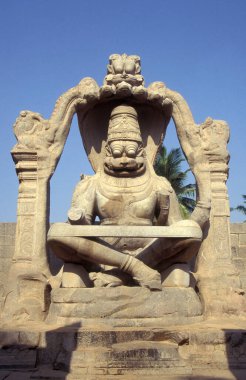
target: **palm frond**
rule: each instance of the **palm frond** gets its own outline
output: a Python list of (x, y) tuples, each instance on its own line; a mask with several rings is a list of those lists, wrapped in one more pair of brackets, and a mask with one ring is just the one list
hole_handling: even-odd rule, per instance
[(238, 205), (235, 209), (238, 211), (239, 211), (246, 215), (246, 207), (242, 205)]
[(246, 204), (246, 196), (244, 193), (242, 196), (244, 202), (243, 203), (245, 204), (242, 204), (235, 207), (231, 207), (231, 209), (229, 210), (234, 211), (238, 211), (244, 214), (245, 216), (246, 214), (246, 205), (243, 205)]
[(180, 210), (183, 217), (187, 218), (194, 209), (196, 203), (194, 199), (196, 191), (196, 187), (195, 184), (185, 184), (190, 168), (183, 171), (181, 166), (185, 159), (182, 152), (180, 148), (171, 149), (168, 154), (166, 147), (162, 146), (160, 149), (155, 162), (154, 168), (157, 175), (165, 177), (171, 184), (178, 198), (180, 205)]

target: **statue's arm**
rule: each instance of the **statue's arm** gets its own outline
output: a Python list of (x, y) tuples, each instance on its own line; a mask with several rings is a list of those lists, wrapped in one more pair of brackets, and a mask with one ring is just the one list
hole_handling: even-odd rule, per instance
[(183, 219), (181, 214), (180, 207), (177, 197), (173, 189), (171, 190), (169, 201), (170, 199), (170, 205), (168, 219), (168, 225), (172, 225), (172, 224), (177, 222)]
[(159, 177), (158, 180), (157, 201), (157, 205), (158, 215), (156, 215), (158, 225), (170, 225), (179, 221), (182, 220), (179, 203), (177, 199), (176, 195), (170, 183), (167, 179), (163, 177)]
[(92, 224), (94, 218), (95, 194), (95, 186), (93, 178), (89, 177), (86, 177), (78, 183), (73, 194), (71, 207), (68, 212), (68, 221), (72, 224)]
[(166, 193), (168, 192), (161, 191), (157, 191), (156, 196), (157, 194), (157, 200), (155, 214), (157, 225), (162, 226), (160, 225), (164, 226), (167, 225), (168, 216), (169, 212), (170, 201), (169, 198), (169, 194)]

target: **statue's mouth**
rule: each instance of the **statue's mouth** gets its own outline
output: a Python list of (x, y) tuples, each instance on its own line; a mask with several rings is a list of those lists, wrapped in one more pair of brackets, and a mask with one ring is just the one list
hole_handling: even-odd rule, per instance
[(115, 166), (111, 165), (106, 162), (105, 161), (104, 166), (105, 173), (118, 177), (128, 177), (137, 176), (144, 173), (146, 168), (145, 164), (144, 163), (140, 163), (133, 166)]

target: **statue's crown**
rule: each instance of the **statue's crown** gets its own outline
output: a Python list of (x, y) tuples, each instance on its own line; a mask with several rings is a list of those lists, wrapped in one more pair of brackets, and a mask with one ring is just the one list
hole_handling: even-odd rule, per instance
[(138, 116), (136, 110), (132, 107), (128, 105), (121, 105), (114, 108), (111, 113), (108, 131), (108, 142), (118, 140), (133, 140), (138, 142), (142, 142), (138, 120)]
[(112, 110), (110, 117), (111, 121), (114, 117), (120, 117), (122, 115), (126, 115), (126, 116), (135, 118), (136, 121), (138, 116), (136, 110), (132, 107), (128, 105), (121, 105), (116, 107)]

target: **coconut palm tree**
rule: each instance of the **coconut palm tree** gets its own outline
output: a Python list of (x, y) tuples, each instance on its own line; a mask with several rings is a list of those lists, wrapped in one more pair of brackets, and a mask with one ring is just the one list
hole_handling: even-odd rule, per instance
[(246, 214), (246, 195), (242, 195), (243, 199), (243, 203), (245, 203), (237, 206), (238, 207), (232, 208), (231, 207), (231, 211), (235, 211), (236, 210), (244, 214), (245, 216)]
[(185, 159), (180, 148), (171, 149), (168, 154), (166, 147), (162, 146), (157, 155), (156, 161), (154, 165), (154, 168), (157, 175), (165, 177), (171, 184), (173, 188), (176, 193), (180, 206), (181, 213), (184, 218), (187, 218), (194, 209), (196, 203), (194, 198), (196, 188), (195, 184), (185, 184), (187, 179), (187, 175), (190, 169), (182, 171), (181, 167), (181, 163), (185, 161)]

